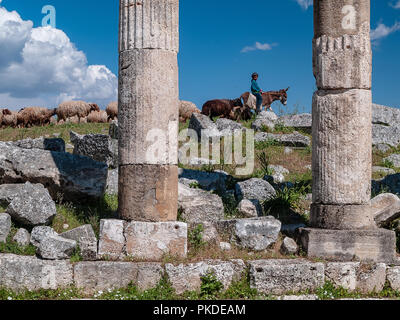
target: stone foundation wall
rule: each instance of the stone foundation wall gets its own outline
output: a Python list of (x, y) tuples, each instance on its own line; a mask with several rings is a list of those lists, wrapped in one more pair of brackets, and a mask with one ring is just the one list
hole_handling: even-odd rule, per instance
[(101, 291), (124, 288), (132, 283), (142, 290), (153, 288), (157, 285), (163, 276), (167, 275), (177, 294), (181, 294), (187, 291), (199, 291), (201, 284), (201, 277), (212, 270), (226, 290), (235, 281), (240, 280), (244, 273), (249, 271), (250, 285), (261, 293), (279, 295), (303, 292), (307, 290), (313, 291), (321, 287), (328, 281), (351, 291), (358, 291), (364, 293), (378, 292), (382, 291), (387, 280), (393, 290), (400, 290), (400, 266), (390, 267), (382, 263), (367, 265), (362, 265), (357, 262), (313, 262), (305, 259), (269, 260), (258, 260), (245, 262), (241, 260), (208, 260), (195, 263), (180, 264), (180, 265), (140, 262), (116, 262), (100, 261), (72, 263), (68, 261), (47, 261), (28, 256), (19, 256), (11, 254), (0, 254), (0, 287), (11, 289), (15, 291), (66, 288), (73, 286), (81, 290), (88, 295)]

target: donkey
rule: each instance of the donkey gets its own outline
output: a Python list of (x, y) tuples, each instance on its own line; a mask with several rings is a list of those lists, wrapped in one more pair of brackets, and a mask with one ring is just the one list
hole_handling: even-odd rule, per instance
[(244, 107), (240, 98), (232, 100), (225, 99), (221, 100), (222, 99), (208, 101), (203, 105), (201, 113), (211, 118), (212, 121), (214, 117), (217, 117), (230, 118), (231, 114), (235, 107)]
[[(283, 89), (279, 91), (274, 91), (264, 92), (262, 95), (263, 99), (262, 106), (265, 106), (267, 110), (271, 108), (271, 104), (275, 101), (279, 100), (282, 104), (286, 106), (287, 104), (287, 92), (290, 88), (289, 86), (287, 89)], [(250, 92), (245, 92), (241, 97), (242, 100), (243, 98), (244, 105), (249, 107), (252, 109), (256, 110), (256, 105), (255, 100), (250, 102), (249, 100), (250, 96)]]

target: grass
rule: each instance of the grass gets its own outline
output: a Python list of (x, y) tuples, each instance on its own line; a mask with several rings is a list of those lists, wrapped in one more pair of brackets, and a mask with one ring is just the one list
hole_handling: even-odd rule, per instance
[(82, 293), (77, 289), (73, 287), (62, 289), (50, 290), (52, 289), (45, 290), (45, 289), (34, 291), (26, 290), (19, 292), (15, 292), (11, 290), (5, 289), (0, 289), (0, 300), (64, 300), (79, 299), (84, 297)]
[(97, 236), (99, 233), (101, 219), (106, 219), (115, 218), (118, 207), (118, 196), (106, 194), (103, 199), (89, 205), (69, 203), (70, 202), (65, 203), (61, 201), (57, 205), (57, 213), (52, 223), (52, 228), (59, 233), (65, 232), (85, 224), (91, 224)]
[(1, 243), (0, 241), (0, 253), (4, 253), (20, 255), (29, 256), (34, 256), (36, 252), (36, 248), (34, 246), (30, 244), (26, 246), (21, 246), (13, 240), (13, 238), (18, 230), (18, 228), (14, 225), (12, 225), (10, 232), (6, 240), (6, 243)]
[(92, 123), (80, 124), (70, 124), (56, 125), (52, 124), (44, 127), (20, 128), (6, 128), (0, 130), (0, 141), (11, 141), (22, 140), (28, 138), (51, 137), (55, 137), (52, 135), (57, 134), (59, 138), (62, 138), (66, 143), (70, 143), (70, 131), (74, 131), (80, 134), (108, 134), (109, 127), (109, 123), (103, 124)]

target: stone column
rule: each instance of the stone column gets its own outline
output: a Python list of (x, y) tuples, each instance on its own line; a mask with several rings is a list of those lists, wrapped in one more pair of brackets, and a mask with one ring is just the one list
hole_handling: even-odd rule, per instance
[(317, 256), (350, 259), (356, 258), (364, 260), (390, 260), (394, 257), (393, 234), (376, 229), (370, 204), (371, 188), (372, 144), (372, 97), (371, 90), (372, 56), (370, 36), (370, 0), (314, 0), (313, 70), (318, 90), (314, 93), (313, 102), (313, 203), (311, 207), (310, 223), (313, 228), (304, 233), (303, 241), (308, 249), (308, 254)]
[(179, 97), (177, 56), (179, 45), (179, 0), (120, 0), (119, 73), (119, 212), (121, 219), (147, 222), (174, 221), (177, 217), (178, 171), (177, 164), (178, 105)]

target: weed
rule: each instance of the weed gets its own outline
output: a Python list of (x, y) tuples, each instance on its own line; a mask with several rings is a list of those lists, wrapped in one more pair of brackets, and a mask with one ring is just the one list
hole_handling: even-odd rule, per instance
[(205, 244), (205, 242), (203, 240), (203, 235), (204, 229), (203, 224), (198, 224), (195, 228), (189, 231), (188, 235), (188, 239), (190, 244), (192, 248), (196, 250), (204, 246)]
[(384, 159), (382, 162), (382, 167), (388, 168), (391, 169), (395, 169), (395, 166), (393, 162), (387, 159)]
[(215, 274), (215, 272), (208, 272), (208, 273), (201, 277), (201, 283), (200, 294), (201, 298), (206, 299), (213, 299), (217, 298), (217, 296), (223, 289), (223, 285), (217, 278)]
[(28, 246), (20, 246), (17, 242), (13, 241), (13, 238), (17, 231), (17, 228), (13, 225), (5, 243), (0, 242), (0, 253), (6, 253), (20, 255), (30, 256), (34, 256), (36, 253), (36, 248), (31, 244), (26, 245)]
[(201, 185), (200, 187), (200, 184), (196, 181), (189, 184), (190, 189), (191, 188), (196, 189), (200, 189)]

